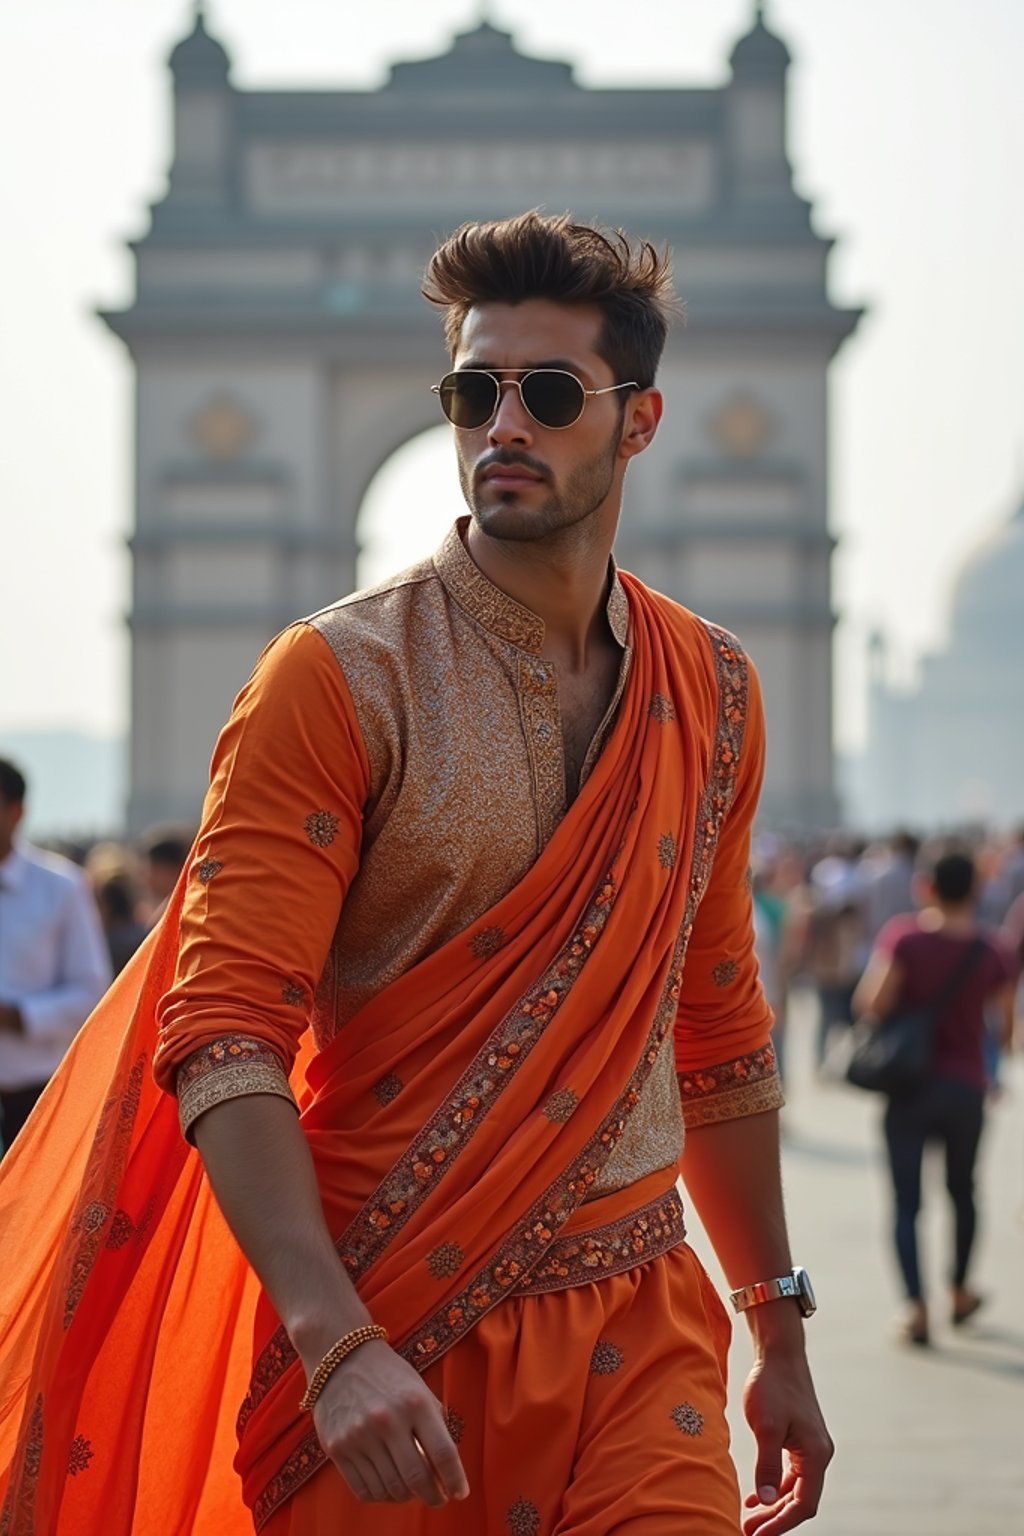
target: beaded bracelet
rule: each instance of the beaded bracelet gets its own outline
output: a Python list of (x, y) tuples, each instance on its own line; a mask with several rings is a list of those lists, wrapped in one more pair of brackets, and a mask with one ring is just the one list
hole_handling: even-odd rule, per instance
[(387, 1329), (375, 1323), (358, 1327), (346, 1334), (331, 1347), (315, 1370), (299, 1406), (301, 1412), (311, 1410), (322, 1392), (331, 1374), (347, 1356), (361, 1345), (375, 1339), (388, 1340)]

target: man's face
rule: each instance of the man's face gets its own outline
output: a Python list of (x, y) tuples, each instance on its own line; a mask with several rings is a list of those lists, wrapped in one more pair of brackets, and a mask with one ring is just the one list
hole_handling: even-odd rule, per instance
[[(493, 420), (478, 429), (454, 430), (461, 488), (475, 522), (490, 537), (517, 542), (541, 541), (588, 522), (610, 507), (616, 516), (626, 458), (620, 455), (624, 390), (587, 399), (581, 419), (567, 429), (547, 429), (529, 416), (515, 387), (505, 385)], [(597, 350), (602, 323), (601, 311), (591, 306), (566, 306), (540, 298), (513, 305), (497, 303), (476, 306), (466, 317), (453, 367), (486, 369), (501, 378), (521, 378), (516, 369), (557, 368), (574, 373), (588, 391), (620, 382)]]

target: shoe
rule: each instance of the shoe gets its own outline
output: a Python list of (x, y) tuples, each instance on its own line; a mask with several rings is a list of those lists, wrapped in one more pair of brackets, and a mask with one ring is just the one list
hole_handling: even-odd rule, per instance
[(963, 1300), (954, 1301), (950, 1316), (950, 1322), (955, 1327), (961, 1326), (977, 1312), (984, 1304), (984, 1298), (976, 1294), (963, 1293)]
[(927, 1312), (923, 1304), (912, 1304), (899, 1330), (899, 1336), (902, 1342), (919, 1347), (927, 1347), (930, 1343)]

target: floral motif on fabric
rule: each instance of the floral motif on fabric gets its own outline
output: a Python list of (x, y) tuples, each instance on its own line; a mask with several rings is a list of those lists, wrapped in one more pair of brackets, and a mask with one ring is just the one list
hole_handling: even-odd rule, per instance
[(269, 1093), (295, 1102), (280, 1057), (264, 1042), (240, 1035), (223, 1037), (193, 1052), (177, 1070), (176, 1085), (182, 1129), (186, 1132), (198, 1116), (215, 1105), (229, 1099), (254, 1093)]
[(374, 1097), (381, 1106), (386, 1106), (393, 1102), (403, 1090), (404, 1085), (400, 1077), (394, 1073), (390, 1073), (378, 1080), (372, 1090)]
[(677, 857), (677, 840), (670, 831), (663, 834), (659, 839), (658, 850), (659, 863), (666, 869), (670, 869), (674, 867)]
[(449, 1434), (453, 1442), (458, 1445), (462, 1442), (465, 1431), (465, 1421), (461, 1414), (451, 1406), (444, 1408), (444, 1421)]
[(306, 990), (299, 984), (292, 982), (288, 982), (282, 988), (282, 999), (288, 1005), (294, 1007), (302, 1006), (307, 1000)]
[(469, 947), (474, 956), (481, 959), (489, 958), (500, 950), (507, 942), (505, 932), (499, 926), (491, 926), (478, 931), (469, 941)]
[(464, 1261), (465, 1256), (460, 1246), (455, 1243), (447, 1242), (440, 1245), (428, 1255), (426, 1261), (427, 1267), (432, 1276), (439, 1279), (448, 1278), (457, 1274)]
[(536, 1294), (567, 1288), (618, 1273), (648, 1262), (675, 1247), (685, 1239), (684, 1211), (678, 1193), (673, 1189), (663, 1198), (607, 1226), (558, 1238), (541, 1261), (518, 1289), (520, 1294)]
[(200, 882), (205, 885), (209, 884), (224, 868), (224, 861), (211, 857), (207, 857), (198, 865), (197, 875)]
[(733, 959), (725, 959), (714, 966), (712, 973), (712, 979), (716, 987), (725, 988), (733, 984), (739, 975), (739, 964)]
[(116, 1194), (127, 1159), (133, 1131), (141, 1100), (146, 1058), (140, 1055), (130, 1069), (122, 1095), (111, 1096), (104, 1104), (97, 1127), (82, 1188), (82, 1199), (72, 1219), (70, 1230), (79, 1240), (72, 1262), (63, 1320), (65, 1330), (70, 1326), (103, 1242), (105, 1228), (113, 1213)]
[(576, 1093), (570, 1089), (559, 1089), (552, 1093), (543, 1106), (543, 1113), (550, 1122), (557, 1124), (566, 1123), (577, 1107), (579, 1102)]
[(327, 811), (322, 809), (311, 813), (306, 817), (304, 825), (307, 836), (312, 844), (319, 848), (325, 848), (331, 845), (335, 839), (340, 824), (338, 817)]
[(751, 1113), (781, 1107), (783, 1099), (774, 1048), (768, 1043), (761, 1048), (729, 1061), (698, 1070), (680, 1072), (678, 1078), (685, 1122), (689, 1126), (731, 1118), (740, 1113)]
[(595, 1345), (590, 1359), (589, 1370), (592, 1375), (611, 1375), (620, 1369), (624, 1362), (624, 1357), (621, 1351), (608, 1340), (600, 1339)]
[(688, 1402), (684, 1402), (673, 1408), (670, 1415), (677, 1428), (683, 1433), (692, 1437), (700, 1435), (704, 1427), (704, 1417), (695, 1406)]
[(305, 1483), (327, 1460), (315, 1430), (310, 1429), (257, 1498), (253, 1506), (253, 1520), (257, 1536), (275, 1511)]
[(81, 1473), (87, 1471), (95, 1453), (92, 1448), (90, 1441), (82, 1434), (77, 1434), (73, 1440), (69, 1449), (68, 1471), (71, 1476), (76, 1476)]
[(540, 1528), (540, 1514), (536, 1505), (525, 1499), (519, 1498), (510, 1507), (506, 1515), (506, 1522), (510, 1536), (538, 1536)]
[(136, 1232), (136, 1228), (129, 1214), (123, 1210), (119, 1209), (114, 1212), (106, 1242), (107, 1249), (118, 1249), (124, 1246)]
[(675, 710), (670, 700), (660, 692), (656, 692), (651, 699), (648, 713), (650, 717), (660, 724), (669, 724), (677, 719)]

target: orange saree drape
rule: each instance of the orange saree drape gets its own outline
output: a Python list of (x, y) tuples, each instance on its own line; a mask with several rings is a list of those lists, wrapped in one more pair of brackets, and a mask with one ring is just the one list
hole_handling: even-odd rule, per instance
[[(501, 943), (484, 958), (460, 935), (375, 997), (320, 1055), (296, 1064), (303, 1114), (330, 1229), (365, 1301), (402, 1353), (422, 1368), (442, 1355), (542, 1264), (619, 1139), (675, 1018), (685, 951), (736, 783), (744, 723), (745, 666), (725, 636), (694, 643), (695, 620), (625, 576), (633, 624), (634, 666), (613, 734), (580, 796), (527, 876), (480, 921)], [(157, 936), (124, 973), (89, 1023), (0, 1173), (4, 1250), (19, 1257), (0, 1280), (4, 1380), (0, 1393), (0, 1465), (7, 1467), (3, 1536), (102, 1532), (120, 1536), (155, 1528), (212, 1534), (253, 1529), (229, 1466), (238, 1404), (243, 1499), (262, 1524), (323, 1461), (308, 1416), (299, 1415), (300, 1366), (214, 1206), (197, 1157), (180, 1137), (174, 1102), (151, 1081), (156, 1005), (173, 978), (181, 889)]]

